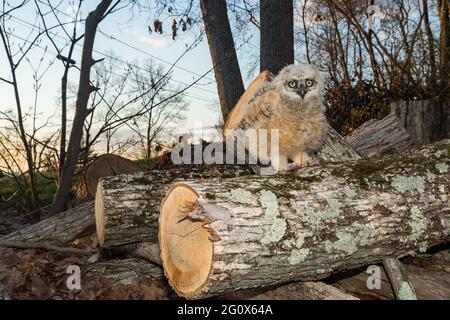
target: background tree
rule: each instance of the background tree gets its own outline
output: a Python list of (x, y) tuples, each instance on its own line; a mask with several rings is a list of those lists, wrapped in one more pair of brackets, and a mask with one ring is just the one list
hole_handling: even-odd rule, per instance
[(260, 71), (267, 70), (276, 75), (281, 69), (287, 65), (294, 63), (294, 43), (293, 30), (294, 26), (293, 21), (293, 0), (282, 1), (272, 0), (260, 0)]

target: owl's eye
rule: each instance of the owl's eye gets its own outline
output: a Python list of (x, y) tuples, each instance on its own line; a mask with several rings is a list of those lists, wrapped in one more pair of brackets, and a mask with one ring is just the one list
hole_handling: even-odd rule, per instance
[(295, 80), (291, 80), (293, 81), (289, 81), (288, 86), (291, 88), (296, 88), (298, 84), (299, 83)]
[(305, 83), (307, 87), (309, 87), (313, 86), (314, 82), (313, 80), (309, 79), (307, 79)]

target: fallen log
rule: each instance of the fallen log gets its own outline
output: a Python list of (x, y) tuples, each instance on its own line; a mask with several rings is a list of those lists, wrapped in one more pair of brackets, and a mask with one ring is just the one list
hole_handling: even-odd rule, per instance
[(345, 293), (332, 286), (319, 281), (317, 282), (308, 281), (306, 282), (297, 282), (280, 287), (263, 293), (251, 298), (251, 300), (359, 300), (358, 298), (350, 294)]
[(88, 234), (94, 230), (95, 221), (94, 216), (94, 202), (91, 201), (46, 219), (0, 238), (0, 240), (16, 241), (37, 242), (46, 241), (53, 244), (64, 244), (78, 237)]
[(98, 186), (95, 202), (95, 216), (98, 241), (101, 246), (107, 247), (139, 242), (148, 242), (158, 243), (158, 230), (159, 208), (160, 202), (166, 192), (174, 182), (190, 178), (195, 179), (213, 178), (217, 180), (254, 174), (251, 168), (246, 166), (224, 165), (212, 165), (210, 166), (182, 166), (170, 170), (152, 171), (148, 174), (122, 175), (102, 178)]
[(395, 114), (391, 114), (381, 120), (371, 119), (358, 128), (350, 135), (345, 137), (345, 140), (357, 151), (364, 156), (369, 157), (395, 151), (400, 152), (408, 149), (412, 147), (414, 143), (410, 136), (400, 121), (400, 119)]
[(450, 183), (450, 139), (400, 154), (324, 166), (306, 168), (296, 173), (272, 176), (249, 176), (224, 180), (218, 183), (216, 179), (190, 180), (175, 184), (168, 192), (161, 205), (160, 234), (161, 257), (165, 273), (173, 289), (183, 298), (200, 298), (224, 294), (235, 290), (275, 285), (293, 281), (322, 279), (337, 271), (355, 268), (381, 261), (386, 257), (400, 257), (426, 251), (430, 247), (450, 240), (450, 210), (448, 202)]

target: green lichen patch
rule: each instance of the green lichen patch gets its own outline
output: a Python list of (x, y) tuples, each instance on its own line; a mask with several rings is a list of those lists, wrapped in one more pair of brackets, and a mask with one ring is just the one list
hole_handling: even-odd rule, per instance
[(289, 255), (288, 260), (291, 265), (301, 263), (299, 262), (305, 261), (306, 258), (310, 251), (308, 248), (302, 248), (303, 245), (305, 241), (305, 238), (310, 236), (313, 234), (309, 232), (303, 233), (305, 232), (301, 232), (296, 235), (296, 239), (289, 239), (291, 240), (285, 242), (289, 248), (290, 248), (294, 247), (291, 252), (290, 257)]
[(277, 242), (282, 239), (286, 230), (287, 226), (286, 220), (280, 217), (278, 200), (276, 196), (273, 192), (265, 190), (260, 191), (260, 201), (261, 205), (264, 209), (265, 213), (265, 218), (269, 219), (271, 225), (265, 233), (262, 239), (261, 238), (261, 243), (266, 244)]
[(408, 242), (410, 241), (416, 243), (417, 241), (427, 228), (428, 222), (427, 218), (423, 216), (423, 215), (421, 211), (417, 206), (413, 206), (410, 210), (411, 215), (411, 219), (408, 222), (409, 227), (410, 225), (411, 230), (411, 234), (404, 239), (403, 242)]
[(310, 252), (310, 250), (306, 248), (302, 248), (304, 249), (294, 249), (288, 259), (289, 263), (292, 265), (294, 265), (303, 262), (309, 254)]
[(415, 292), (410, 283), (403, 281), (401, 284), (398, 294), (398, 297), (396, 297), (400, 300), (417, 300), (417, 298)]
[(444, 174), (442, 173), (447, 173), (449, 169), (449, 165), (448, 165), (445, 163), (439, 163), (435, 165), (435, 166), (439, 173)]
[(450, 234), (450, 219), (443, 218), (439, 221), (441, 221), (441, 226), (442, 224), (444, 234), (445, 236), (449, 236)]
[(364, 225), (358, 233), (359, 240), (359, 244), (362, 246), (370, 245), (371, 243), (371, 238), (373, 238), (375, 236), (376, 232), (376, 230), (370, 227), (365, 226)]
[(234, 202), (245, 204), (252, 204), (253, 202), (252, 194), (248, 191), (244, 189), (240, 188), (235, 188), (237, 189), (232, 189), (230, 193), (231, 193), (231, 200)]
[(429, 183), (430, 181), (430, 183), (434, 182), (434, 181), (436, 177), (437, 176), (432, 173), (428, 171), (427, 170), (426, 176)]
[(419, 176), (406, 176), (396, 175), (392, 180), (392, 181), (391, 185), (398, 191), (402, 193), (410, 192), (414, 192), (423, 193), (425, 188), (425, 182), (423, 178)]
[(338, 200), (334, 199), (326, 199), (326, 205), (324, 209), (319, 211), (315, 211), (309, 208), (305, 210), (307, 222), (311, 227), (311, 228), (315, 230), (319, 230), (324, 228), (326, 222), (336, 222), (337, 219), (341, 212), (341, 205)]
[(343, 231), (339, 231), (335, 233), (338, 239), (338, 240), (334, 242), (332, 242), (328, 240), (325, 242), (325, 248), (328, 253), (334, 252), (335, 250), (342, 251), (350, 255), (357, 251), (357, 244), (355, 240), (356, 240), (352, 235), (351, 233)]
[(353, 232), (343, 231), (337, 231), (336, 233), (337, 241), (332, 242), (328, 240), (325, 243), (325, 248), (328, 253), (335, 253), (336, 250), (344, 252), (349, 255), (353, 254), (357, 251), (359, 246), (366, 246), (372, 243), (371, 239), (376, 235), (376, 230), (370, 227), (366, 226), (358, 227), (358, 231)]
[(352, 188), (348, 186), (345, 186), (344, 189), (344, 193), (347, 197), (351, 199), (355, 197), (357, 195), (356, 191)]

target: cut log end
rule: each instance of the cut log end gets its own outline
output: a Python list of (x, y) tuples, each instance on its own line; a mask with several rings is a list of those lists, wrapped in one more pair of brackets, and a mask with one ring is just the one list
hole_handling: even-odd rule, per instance
[(104, 240), (104, 227), (105, 223), (104, 218), (104, 210), (103, 191), (103, 187), (101, 183), (99, 183), (97, 187), (97, 189), (95, 199), (95, 212), (96, 230), (99, 244), (103, 246)]
[(189, 213), (196, 207), (198, 196), (197, 192), (188, 185), (181, 183), (177, 183), (168, 192), (161, 205), (160, 230), (161, 259), (163, 264), (166, 276), (173, 289), (181, 296), (187, 298), (194, 298), (199, 295), (202, 290), (207, 284), (212, 266), (213, 256), (213, 244), (210, 238), (210, 234), (202, 221), (193, 220), (188, 217)]
[(86, 187), (86, 190), (92, 198), (96, 193), (97, 189), (97, 185), (101, 177), (114, 176), (121, 174), (132, 174), (137, 173), (141, 171), (140, 167), (132, 161), (117, 155), (109, 154), (105, 154), (96, 159), (93, 163), (88, 166), (84, 175), (84, 183)]

